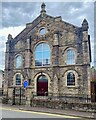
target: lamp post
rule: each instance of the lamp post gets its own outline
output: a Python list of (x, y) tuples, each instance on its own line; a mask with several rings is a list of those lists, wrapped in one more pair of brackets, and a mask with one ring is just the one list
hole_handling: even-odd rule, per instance
[(14, 86), (13, 93), (13, 100), (12, 105), (15, 105), (15, 88)]

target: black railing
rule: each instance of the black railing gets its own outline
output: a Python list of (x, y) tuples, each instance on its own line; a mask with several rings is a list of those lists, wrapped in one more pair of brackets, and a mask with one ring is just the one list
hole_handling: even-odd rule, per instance
[(88, 103), (91, 102), (91, 98), (90, 95), (82, 94), (69, 94), (59, 93), (61, 94), (57, 93), (49, 93), (51, 92), (46, 93), (46, 92), (42, 94), (42, 92), (40, 93), (41, 92), (37, 93), (32, 93), (32, 98), (35, 99), (35, 98), (40, 99), (38, 98), (43, 99), (43, 98), (46, 99), (50, 99), (48, 100), (54, 99), (55, 100), (56, 99), (61, 100), (67, 102), (83, 102), (84, 104), (84, 102)]
[(0, 89), (0, 96), (3, 96), (3, 89)]
[[(93, 102), (96, 103), (96, 101), (93, 100), (90, 95), (82, 94), (71, 94), (57, 93), (43, 92), (45, 93), (40, 92), (42, 93), (39, 92), (39, 93), (32, 92), (30, 96), (30, 100), (35, 99), (50, 100), (54, 100), (63, 101), (67, 103), (89, 103)], [(13, 101), (11, 102), (13, 105), (17, 104), (21, 105), (24, 104), (22, 105), (26, 104), (27, 98), (28, 98), (25, 94), (25, 89), (19, 88), (19, 92), (16, 92), (16, 91), (15, 87), (13, 90), (13, 94), (11, 98), (9, 98), (9, 96), (7, 94), (3, 96), (4, 98), (4, 102), (6, 99), (6, 103), (8, 103), (8, 101)], [(95, 94), (93, 98), (96, 98), (96, 96)]]

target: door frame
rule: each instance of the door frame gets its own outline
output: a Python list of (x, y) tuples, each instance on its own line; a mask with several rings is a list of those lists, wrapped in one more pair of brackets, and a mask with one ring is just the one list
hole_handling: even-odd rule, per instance
[[(38, 76), (38, 78), (37, 78), (37, 96), (48, 96), (48, 78), (45, 75), (40, 75), (40, 76)], [(44, 81), (42, 81), (40, 83), (39, 78), (40, 76), (45, 76), (47, 78), (47, 81), (44, 82)], [(47, 88), (46, 88), (47, 90), (44, 90), (45, 89), (44, 84), (46, 84)], [(40, 89), (40, 86), (39, 85), (42, 85), (41, 87), (43, 88)], [(39, 93), (40, 91), (41, 93)], [(38, 88), (39, 88), (39, 91)], [(40, 84), (41, 83), (41, 84)], [(42, 89), (42, 90), (41, 90)]]
[[(48, 93), (53, 93), (52, 92), (52, 89), (50, 89), (51, 87), (51, 83), (50, 85), (51, 79), (51, 78), (48, 74), (41, 72), (40, 72), (36, 74), (33, 79), (34, 79), (34, 95), (38, 96), (37, 95), (37, 78), (41, 75), (45, 75), (47, 77), (48, 81)], [(48, 95), (49, 95), (50, 94), (48, 94)]]

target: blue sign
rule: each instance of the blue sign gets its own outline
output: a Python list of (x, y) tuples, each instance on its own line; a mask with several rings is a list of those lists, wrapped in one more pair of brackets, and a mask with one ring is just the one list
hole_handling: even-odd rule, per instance
[(25, 80), (24, 83), (24, 87), (25, 89), (28, 85), (28, 80)]

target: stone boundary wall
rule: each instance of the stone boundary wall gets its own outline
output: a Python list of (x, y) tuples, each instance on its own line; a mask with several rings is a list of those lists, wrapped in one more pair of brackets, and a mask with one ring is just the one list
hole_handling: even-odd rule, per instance
[(70, 109), (82, 111), (95, 112), (96, 114), (96, 103), (70, 103), (72, 102), (68, 103), (63, 101), (57, 100), (51, 100), (37, 99), (39, 100), (35, 99), (32, 99), (30, 103), (32, 104), (29, 104), (33, 107), (42, 107), (54, 109), (63, 109), (61, 110), (66, 109)]
[[(41, 107), (55, 109), (63, 109), (61, 110), (67, 109), (71, 109), (75, 110), (84, 111), (92, 112), (96, 113), (96, 102), (92, 103), (93, 102), (87, 102), (89, 103), (83, 102), (84, 103), (80, 102), (68, 102), (61, 100), (53, 100), (39, 99), (31, 99), (30, 101), (26, 99), (22, 99), (21, 101), (21, 105), (27, 105), (26, 103), (28, 102), (29, 103), (28, 106), (35, 107)], [(7, 99), (9, 98), (3, 98), (0, 100), (0, 104), (2, 102), (4, 104), (11, 104), (12, 106), (13, 103), (11, 98)], [(17, 98), (15, 101), (15, 105), (20, 105), (19, 103), (19, 99)]]

